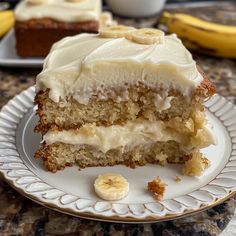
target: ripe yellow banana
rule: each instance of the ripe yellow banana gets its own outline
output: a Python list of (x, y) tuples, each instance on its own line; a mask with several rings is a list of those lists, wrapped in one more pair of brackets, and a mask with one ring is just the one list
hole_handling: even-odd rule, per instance
[(14, 16), (13, 11), (9, 10), (5, 10), (7, 11), (0, 11), (0, 38), (12, 28), (14, 24)]
[(187, 48), (199, 51), (199, 52), (219, 57), (236, 58), (236, 27), (218, 24), (205, 21), (187, 14), (178, 13), (174, 14), (171, 14), (165, 11), (161, 20), (161, 22), (167, 25), (169, 33), (176, 33), (180, 37)]

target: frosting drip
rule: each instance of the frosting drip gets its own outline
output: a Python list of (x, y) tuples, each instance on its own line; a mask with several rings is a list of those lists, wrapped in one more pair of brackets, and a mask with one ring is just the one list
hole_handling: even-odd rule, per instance
[(101, 11), (101, 0), (82, 0), (77, 3), (64, 0), (45, 0), (42, 4), (34, 5), (29, 4), (26, 0), (22, 0), (17, 6), (15, 10), (15, 14), (16, 20), (21, 21), (26, 21), (32, 19), (48, 18), (64, 22), (82, 22), (86, 21), (99, 20)]
[(140, 82), (150, 87), (161, 87), (165, 90), (172, 88), (177, 90), (186, 96), (191, 96), (203, 79), (201, 75), (196, 68), (196, 64), (191, 55), (183, 45), (176, 35), (165, 36), (165, 43), (148, 45), (135, 43), (125, 38), (102, 38), (95, 34), (84, 34), (65, 38), (54, 45), (44, 63), (43, 71), (38, 75), (36, 84), (37, 90), (50, 88), (49, 96), (53, 101), (58, 102), (61, 100), (65, 100), (67, 96), (72, 96), (79, 102), (86, 105), (92, 95), (103, 94), (105, 98), (110, 88), (121, 87), (125, 87), (139, 84)]

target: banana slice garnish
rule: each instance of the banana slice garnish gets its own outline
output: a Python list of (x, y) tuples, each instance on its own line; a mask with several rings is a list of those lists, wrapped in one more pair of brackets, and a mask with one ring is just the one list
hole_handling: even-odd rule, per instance
[(117, 25), (117, 22), (113, 20), (113, 17), (111, 13), (106, 11), (105, 11), (101, 13), (100, 18), (100, 28), (104, 28), (112, 26)]
[(119, 200), (123, 198), (128, 195), (129, 189), (129, 184), (127, 180), (121, 175), (116, 173), (107, 173), (105, 174), (97, 176), (99, 177), (95, 180), (94, 185), (95, 191), (97, 195), (101, 198), (105, 200)]
[(113, 26), (107, 27), (100, 30), (99, 32), (99, 36), (105, 38), (120, 38), (125, 37), (131, 33), (131, 32), (137, 30), (133, 27), (132, 27), (121, 25), (115, 25)]
[(164, 35), (165, 35), (163, 31), (156, 29), (146, 28), (142, 28), (144, 29), (139, 29), (135, 31), (131, 32), (130, 36), (130, 40), (131, 40), (134, 42), (142, 44), (150, 44), (163, 43), (164, 41)]
[(43, 4), (47, 2), (46, 0), (27, 0), (27, 3), (31, 5), (39, 5)]

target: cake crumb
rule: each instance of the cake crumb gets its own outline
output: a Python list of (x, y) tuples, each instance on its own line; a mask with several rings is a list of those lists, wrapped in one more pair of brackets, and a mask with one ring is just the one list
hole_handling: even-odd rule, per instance
[(203, 156), (201, 159), (202, 163), (204, 167), (204, 169), (206, 169), (210, 167), (210, 161), (211, 160), (207, 159), (207, 157)]
[(161, 181), (160, 177), (158, 176), (157, 178), (150, 182), (148, 182), (148, 186), (147, 187), (150, 192), (153, 193), (154, 197), (158, 200), (161, 200), (162, 199), (166, 188), (166, 184), (165, 183)]
[(180, 182), (182, 179), (178, 176), (176, 176), (174, 180), (177, 182)]
[(183, 174), (189, 176), (200, 176), (204, 170), (208, 168), (210, 166), (210, 162), (204, 155), (199, 152), (195, 152), (194, 154), (193, 152), (192, 158), (185, 162), (183, 169)]

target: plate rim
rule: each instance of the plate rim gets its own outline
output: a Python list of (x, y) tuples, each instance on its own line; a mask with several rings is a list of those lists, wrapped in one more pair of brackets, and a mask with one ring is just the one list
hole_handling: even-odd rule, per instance
[(7, 184), (8, 184), (20, 194), (25, 197), (40, 205), (52, 210), (54, 210), (61, 213), (72, 216), (90, 220), (95, 220), (104, 222), (119, 223), (131, 224), (144, 223), (154, 223), (172, 220), (180, 219), (198, 213), (202, 212), (211, 208), (227, 200), (232, 197), (236, 194), (236, 191), (229, 192), (229, 194), (223, 198), (217, 200), (213, 203), (210, 205), (204, 205), (201, 207), (195, 210), (191, 211), (186, 211), (185, 213), (173, 215), (169, 215), (164, 218), (160, 217), (148, 217), (140, 219), (132, 217), (122, 217), (116, 216), (108, 217), (104, 217), (104, 215), (96, 214), (90, 214), (86, 212), (80, 213), (78, 214), (73, 211), (69, 210), (71, 209), (66, 209), (69, 211), (64, 211), (56, 205), (55, 204), (43, 202), (32, 196), (16, 186), (14, 184), (11, 180), (4, 178)]
[[(227, 162), (217, 176), (206, 185), (198, 189), (177, 198), (185, 197), (185, 195), (192, 198), (191, 200), (197, 202), (197, 207), (187, 207), (183, 202), (176, 201), (176, 198), (169, 199), (161, 201), (157, 201), (150, 203), (139, 203), (135, 204), (121, 203), (113, 203), (102, 201), (95, 201), (84, 208), (78, 208), (77, 202), (84, 199), (66, 193), (48, 184), (41, 179), (33, 172), (32, 176), (36, 176), (40, 181), (34, 181), (28, 184), (20, 184), (15, 181), (22, 180), (23, 176), (8, 176), (11, 171), (21, 170), (23, 174), (26, 170), (31, 172), (29, 168), (24, 164), (17, 150), (15, 133), (17, 132), (17, 128), (21, 120), (33, 106), (34, 91), (36, 87), (32, 86), (18, 94), (12, 99), (1, 109), (0, 116), (0, 136), (1, 140), (0, 147), (0, 171), (7, 183), (23, 195), (28, 198), (42, 205), (57, 211), (78, 217), (95, 220), (114, 222), (131, 223), (149, 223), (162, 221), (180, 218), (189, 215), (208, 209), (228, 199), (236, 193), (236, 175), (232, 177), (227, 177), (227, 172), (236, 174), (236, 106), (225, 98), (217, 94), (206, 102), (207, 109), (216, 116), (227, 130), (231, 143), (231, 148)], [(40, 182), (46, 185), (40, 190), (34, 192), (27, 190), (27, 186)], [(206, 190), (200, 189), (210, 185), (215, 186), (222, 191), (223, 189), (223, 194), (215, 194)], [(128, 214), (121, 214), (114, 210), (114, 204), (119, 205), (127, 205)], [(45, 186), (51, 186), (50, 190), (58, 191), (62, 193), (55, 197), (50, 199), (45, 197), (48, 190)], [(71, 197), (75, 197), (75, 199), (64, 204), (60, 202), (63, 196)], [(158, 213), (151, 208), (145, 205), (152, 204), (161, 207), (162, 211)], [(130, 205), (141, 206), (136, 212), (130, 208)], [(221, 180), (222, 184), (216, 184), (212, 185), (212, 182), (217, 179)], [(231, 186), (227, 186), (226, 180), (231, 179)], [(108, 211), (112, 211), (113, 215), (103, 215)], [(9, 155), (15, 157), (14, 161), (9, 160)], [(232, 167), (229, 172), (223, 170), (227, 169), (227, 166)], [(8, 125), (8, 122), (14, 123), (13, 127)], [(101, 211), (106, 205), (111, 207)], [(169, 206), (177, 208), (173, 210), (168, 209)], [(101, 207), (96, 209), (97, 203)], [(163, 207), (165, 211), (163, 215), (159, 214), (163, 212)], [(233, 162), (233, 166), (228, 164)], [(195, 193), (195, 196), (189, 195)], [(10, 142), (9, 136), (12, 138)], [(223, 174), (223, 177), (218, 177)], [(181, 210), (177, 209), (179, 206)]]

